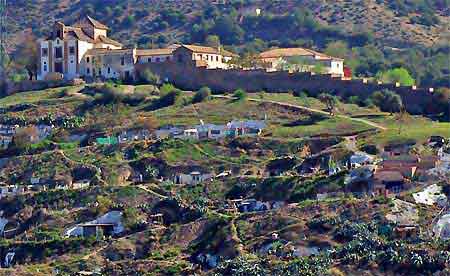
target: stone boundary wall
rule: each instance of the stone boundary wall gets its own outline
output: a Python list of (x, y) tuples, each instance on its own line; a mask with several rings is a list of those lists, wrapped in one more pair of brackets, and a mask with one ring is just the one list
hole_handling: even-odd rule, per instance
[(336, 78), (329, 75), (316, 75), (312, 73), (267, 72), (264, 70), (247, 70), (233, 69), (229, 70), (215, 69), (207, 69), (204, 67), (197, 67), (190, 65), (185, 65), (174, 62), (137, 64), (136, 69), (137, 74), (148, 68), (154, 73), (159, 75), (162, 80), (167, 80), (182, 89), (195, 91), (204, 86), (208, 86), (216, 93), (230, 93), (237, 89), (241, 88), (248, 92), (257, 92), (264, 91), (268, 92), (307, 91), (310, 95), (315, 96), (323, 92), (331, 93), (346, 98), (352, 96), (357, 96), (362, 100), (368, 98), (373, 92), (385, 89), (389, 89), (394, 91), (400, 95), (408, 111), (414, 114), (433, 113), (433, 88), (418, 88), (414, 87), (398, 86), (394, 84), (382, 84), (370, 82), (363, 80), (348, 80), (340, 78)]

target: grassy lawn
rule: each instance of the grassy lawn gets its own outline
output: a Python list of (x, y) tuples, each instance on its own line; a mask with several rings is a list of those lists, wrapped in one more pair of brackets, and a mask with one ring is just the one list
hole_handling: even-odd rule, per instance
[(57, 88), (53, 88), (44, 90), (27, 92), (22, 92), (11, 95), (0, 99), (0, 107), (4, 108), (10, 106), (20, 104), (29, 104), (44, 103), (50, 104), (63, 103), (67, 101), (73, 100), (72, 97), (61, 97), (61, 92), (65, 90), (74, 90), (81, 89), (81, 87), (61, 87)]
[[(291, 94), (287, 93), (260, 93), (256, 94), (250, 94), (249, 96), (252, 98), (256, 98), (287, 103), (325, 111), (326, 109), (326, 105), (316, 98), (310, 97), (296, 97)], [(337, 113), (339, 114), (352, 116), (356, 115), (369, 114), (378, 114), (381, 112), (376, 109), (361, 107), (355, 104), (351, 104), (339, 102), (337, 106)]]
[(191, 126), (199, 124), (201, 119), (206, 123), (224, 124), (234, 119), (240, 119), (244, 120), (251, 119), (264, 119), (264, 112), (271, 112), (268, 110), (266, 111), (257, 103), (246, 101), (233, 101), (222, 99), (213, 99), (215, 100), (208, 101), (193, 105), (169, 107), (158, 110), (154, 113), (161, 125), (173, 124), (176, 125), (187, 125)]
[[(424, 142), (432, 135), (440, 135), (446, 137), (450, 137), (450, 123), (432, 121), (422, 117), (411, 117), (408, 121), (401, 125), (395, 119), (394, 116), (387, 115), (383, 116), (371, 117), (369, 119), (388, 128), (388, 130), (380, 132), (373, 136), (366, 138), (365, 142), (375, 144), (384, 144), (407, 141), (408, 140), (414, 140), (420, 143)], [(401, 126), (401, 130), (399, 132), (400, 126)]]
[(349, 135), (358, 132), (367, 131), (373, 129), (366, 124), (349, 120), (350, 119), (332, 117), (334, 118), (329, 118), (310, 125), (305, 125), (289, 127), (281, 125), (271, 125), (270, 130), (274, 137), (285, 138), (299, 138), (307, 136), (322, 135)]

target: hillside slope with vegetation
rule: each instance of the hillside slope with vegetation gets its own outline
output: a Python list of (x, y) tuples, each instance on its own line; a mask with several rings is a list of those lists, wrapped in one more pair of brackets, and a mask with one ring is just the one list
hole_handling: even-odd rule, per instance
[[(37, 38), (45, 37), (55, 21), (60, 20), (68, 24), (72, 23), (85, 14), (89, 14), (111, 27), (110, 35), (130, 47), (150, 48), (163, 47), (172, 43), (200, 43), (215, 46), (219, 43), (229, 49), (240, 53), (247, 57), (271, 47), (289, 47), (298, 46), (312, 48), (346, 59), (347, 66), (351, 68), (356, 76), (365, 76), (372, 77), (381, 71), (401, 67), (407, 68), (418, 84), (443, 86), (447, 86), (448, 70), (445, 57), (449, 55), (448, 39), (449, 31), (448, 0), (388, 1), (379, 0), (361, 1), (325, 1), (297, 0), (275, 1), (247, 0), (217, 1), (187, 1), (183, 0), (171, 1), (156, 1), (132, 0), (128, 1), (112, 0), (107, 2), (96, 0), (78, 1), (18, 0), (9, 2), (9, 19), (8, 27), (11, 37), (9, 48), (12, 52), (17, 44), (21, 44), (24, 30), (31, 29)], [(210, 2), (224, 3), (226, 4), (214, 4)]]

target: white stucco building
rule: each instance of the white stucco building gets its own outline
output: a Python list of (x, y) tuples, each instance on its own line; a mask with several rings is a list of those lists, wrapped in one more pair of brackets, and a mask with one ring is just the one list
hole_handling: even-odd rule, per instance
[(49, 37), (40, 42), (40, 59), (38, 79), (42, 80), (46, 78), (49, 73), (61, 73), (65, 79), (71, 79), (83, 76), (81, 65), (82, 61), (88, 51), (94, 49), (103, 49), (114, 50), (122, 48), (122, 44), (107, 37), (108, 27), (88, 16), (87, 16), (73, 26), (67, 26), (61, 22), (55, 22), (53, 30)]
[(313, 71), (316, 66), (320, 65), (325, 73), (343, 77), (344, 75), (344, 60), (339, 58), (329, 56), (309, 49), (301, 48), (278, 48), (262, 52), (259, 56), (260, 61), (263, 63), (268, 71), (287, 70), (293, 70), (302, 72)]

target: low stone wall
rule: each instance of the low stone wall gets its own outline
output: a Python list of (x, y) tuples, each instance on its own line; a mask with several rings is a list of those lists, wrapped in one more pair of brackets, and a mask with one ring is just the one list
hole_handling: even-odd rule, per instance
[(236, 70), (207, 69), (204, 67), (197, 67), (190, 65), (185, 65), (174, 62), (140, 64), (136, 65), (136, 71), (141, 72), (146, 69), (149, 69), (160, 76), (162, 80), (167, 80), (180, 88), (188, 90), (197, 90), (203, 86), (207, 86), (217, 93), (222, 93), (231, 92), (239, 88), (243, 89), (249, 92), (258, 92), (263, 91), (270, 92), (307, 91), (314, 96), (324, 92), (332, 93), (345, 98), (352, 96), (357, 96), (362, 100), (368, 98), (373, 92), (385, 89), (389, 89), (398, 93), (401, 97), (408, 111), (415, 114), (433, 112), (432, 93), (432, 89), (401, 86), (393, 84), (383, 84), (368, 82), (364, 80), (348, 80), (340, 78), (335, 78), (330, 75), (316, 75), (311, 73), (267, 72), (264, 70)]

